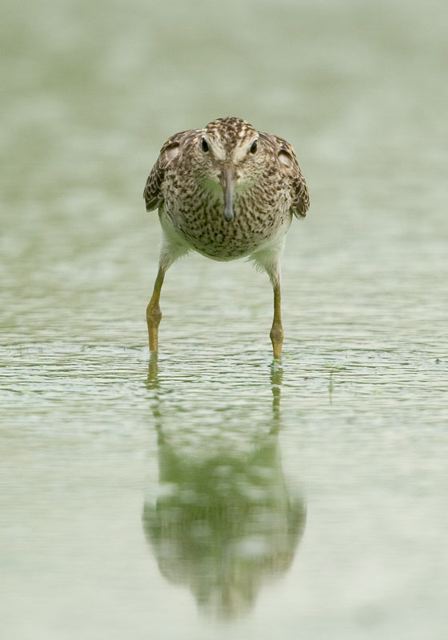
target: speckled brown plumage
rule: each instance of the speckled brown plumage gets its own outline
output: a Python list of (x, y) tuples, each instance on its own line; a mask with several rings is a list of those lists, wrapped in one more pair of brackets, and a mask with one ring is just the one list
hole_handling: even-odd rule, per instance
[(164, 239), (160, 262), (162, 276), (176, 258), (192, 249), (208, 257), (219, 260), (229, 260), (246, 256), (251, 258), (269, 274), (274, 287), (279, 286), (279, 259), (285, 235), (294, 216), (305, 216), (309, 206), (308, 189), (293, 148), (286, 140), (274, 135), (257, 131), (251, 124), (237, 117), (217, 118), (203, 128), (179, 132), (168, 139), (162, 147), (160, 154), (147, 180), (144, 193), (147, 211), (158, 208)]
[[(304, 217), (309, 206), (308, 190), (292, 147), (288, 142), (274, 135), (258, 132), (248, 123), (238, 118), (231, 117), (214, 120), (203, 129), (188, 130), (175, 134), (166, 141), (146, 183), (144, 197), (148, 211), (158, 207), (160, 214), (186, 241), (192, 249), (216, 259), (230, 259), (249, 255), (271, 238), (282, 228), (290, 223), (293, 215)], [(214, 188), (209, 182), (214, 178), (218, 186), (219, 164), (214, 165), (210, 159), (211, 149), (205, 154), (200, 144), (204, 137), (221, 145), (229, 158), (234, 149), (243, 149), (255, 141), (257, 145), (256, 153), (248, 153), (238, 162), (240, 175), (237, 181), (234, 205), (235, 218), (229, 223), (223, 216), (224, 200), (222, 190)], [(243, 185), (238, 189), (238, 180)]]

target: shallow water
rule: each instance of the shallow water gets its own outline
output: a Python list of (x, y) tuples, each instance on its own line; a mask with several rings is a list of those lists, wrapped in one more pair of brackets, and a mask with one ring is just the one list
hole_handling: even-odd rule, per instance
[[(446, 4), (381, 2), (228, 2), (221, 8), (204, 3), (95, 2), (47, 1), (26, 8), (7, 1), (0, 31), (3, 42), (1, 120), (1, 272), (0, 625), (7, 640), (131, 638), (188, 639), (354, 638), (445, 639), (448, 559), (446, 549), (448, 340), (447, 335), (448, 229), (446, 183)], [(169, 271), (162, 299), (161, 351), (158, 364), (147, 362), (145, 308), (156, 270), (160, 233), (156, 215), (145, 215), (141, 191), (162, 140), (174, 131), (203, 124), (224, 112), (239, 115), (294, 142), (310, 185), (312, 207), (309, 216), (291, 227), (283, 263), (286, 344), (282, 368), (272, 369), (270, 355), (271, 292), (267, 278), (242, 262), (221, 265), (195, 255), (182, 260)]]

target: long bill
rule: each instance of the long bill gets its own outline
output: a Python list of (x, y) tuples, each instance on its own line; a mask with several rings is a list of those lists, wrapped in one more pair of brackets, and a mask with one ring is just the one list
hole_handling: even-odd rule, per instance
[(226, 221), (231, 221), (234, 217), (234, 210), (233, 203), (234, 199), (235, 181), (235, 172), (233, 166), (224, 166), (221, 177), (222, 182), (221, 182), (224, 194), (224, 217)]

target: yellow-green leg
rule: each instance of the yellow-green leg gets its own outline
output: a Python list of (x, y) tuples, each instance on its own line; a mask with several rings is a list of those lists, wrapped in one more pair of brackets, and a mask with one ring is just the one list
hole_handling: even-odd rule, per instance
[(275, 279), (273, 286), (274, 298), (274, 313), (273, 322), (270, 334), (273, 350), (273, 355), (275, 360), (279, 360), (281, 357), (283, 341), (284, 336), (281, 318), (281, 294), (280, 281)]
[(158, 329), (162, 316), (159, 304), (161, 291), (165, 275), (165, 271), (161, 266), (159, 268), (154, 286), (153, 294), (147, 307), (146, 313), (149, 341), (149, 349), (151, 353), (156, 353), (158, 350)]

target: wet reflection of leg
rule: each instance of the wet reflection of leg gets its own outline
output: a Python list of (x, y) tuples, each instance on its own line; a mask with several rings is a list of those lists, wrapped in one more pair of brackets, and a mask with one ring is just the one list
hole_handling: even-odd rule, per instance
[(280, 422), (281, 414), (280, 416), (281, 398), (281, 387), (283, 379), (283, 370), (281, 364), (275, 361), (271, 364), (271, 377), (272, 403), (272, 414), (273, 420), (271, 432), (272, 433), (276, 432), (280, 427)]
[(148, 372), (147, 376), (146, 385), (149, 389), (154, 389), (159, 387), (158, 372), (159, 374), (158, 365), (158, 356), (157, 352), (151, 352), (149, 361), (148, 366)]

